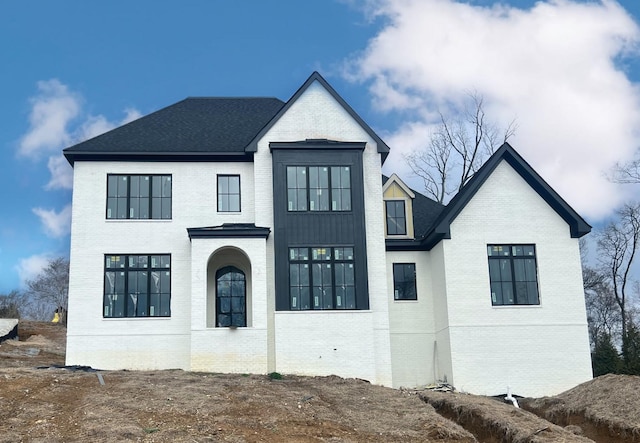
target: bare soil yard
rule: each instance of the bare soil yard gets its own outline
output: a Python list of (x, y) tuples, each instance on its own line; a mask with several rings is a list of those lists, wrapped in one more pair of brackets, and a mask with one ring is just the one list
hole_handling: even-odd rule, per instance
[[(20, 341), (5, 341), (0, 344), (0, 442), (101, 442), (124, 441), (155, 442), (499, 442), (583, 442), (592, 440), (571, 433), (580, 429), (576, 426), (561, 428), (533, 414), (492, 399), (460, 394), (382, 388), (362, 380), (334, 377), (301, 377), (285, 375), (280, 380), (264, 375), (237, 375), (192, 373), (180, 371), (75, 371), (53, 366), (64, 365), (65, 327), (44, 323), (20, 322)], [(639, 399), (627, 402), (630, 415), (623, 420), (633, 423), (640, 417)], [(610, 405), (618, 404), (618, 398), (608, 398)]]

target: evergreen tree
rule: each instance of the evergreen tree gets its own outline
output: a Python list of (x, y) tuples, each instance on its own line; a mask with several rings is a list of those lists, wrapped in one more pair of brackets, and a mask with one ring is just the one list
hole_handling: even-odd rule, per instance
[(628, 325), (626, 337), (623, 337), (623, 346), (622, 373), (633, 375), (640, 375), (640, 331), (636, 325), (632, 323)]
[(593, 374), (595, 377), (609, 373), (619, 373), (622, 365), (622, 362), (619, 354), (612, 342), (610, 335), (604, 332), (597, 337), (592, 355), (592, 362)]

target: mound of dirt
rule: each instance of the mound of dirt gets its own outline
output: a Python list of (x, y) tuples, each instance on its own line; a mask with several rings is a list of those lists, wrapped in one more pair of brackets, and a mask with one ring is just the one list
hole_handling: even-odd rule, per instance
[(640, 442), (640, 400), (638, 395), (640, 391), (640, 377), (636, 376), (607, 374), (582, 384), (555, 397), (545, 397), (538, 399), (524, 399), (520, 402), (523, 407), (553, 422), (563, 426), (570, 425), (576, 425), (582, 427), (586, 435), (600, 442)]
[(33, 367), (43, 365), (64, 365), (66, 344), (66, 328), (62, 325), (44, 322), (25, 321), (21, 320), (18, 325), (18, 339), (7, 340), (0, 343), (0, 367)]

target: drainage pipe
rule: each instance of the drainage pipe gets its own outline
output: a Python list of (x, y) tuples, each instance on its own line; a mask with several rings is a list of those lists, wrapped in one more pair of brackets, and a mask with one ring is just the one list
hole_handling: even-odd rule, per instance
[(507, 386), (507, 394), (505, 398), (506, 401), (511, 401), (514, 406), (514, 407), (519, 408), (519, 406), (516, 398), (511, 395), (510, 386)]

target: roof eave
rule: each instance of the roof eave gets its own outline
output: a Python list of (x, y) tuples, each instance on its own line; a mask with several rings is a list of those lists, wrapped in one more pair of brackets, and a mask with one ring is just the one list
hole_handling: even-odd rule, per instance
[(260, 238), (267, 239), (271, 231), (270, 228), (264, 227), (259, 227), (254, 225), (236, 224), (224, 224), (220, 226), (193, 228), (187, 228), (187, 232), (190, 239), (191, 240), (195, 238)]
[(64, 150), (63, 154), (72, 167), (75, 161), (151, 161), (159, 162), (166, 161), (222, 161), (253, 162), (253, 153), (243, 151), (221, 152), (126, 152), (109, 152), (79, 151), (70, 151)]

